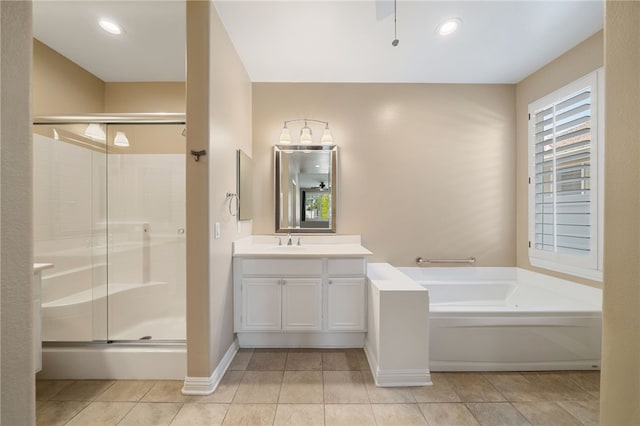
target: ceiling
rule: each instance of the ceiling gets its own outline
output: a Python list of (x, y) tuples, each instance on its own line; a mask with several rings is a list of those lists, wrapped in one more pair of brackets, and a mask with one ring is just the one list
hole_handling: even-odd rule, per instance
[[(339, 1), (317, 0), (272, 1), (225, 0), (213, 2), (253, 82), (415, 82), (438, 83), (516, 83), (603, 28), (603, 1), (568, 0), (502, 1), (437, 1), (397, 0), (397, 48), (391, 45), (394, 35), (393, 3), (387, 0), (355, 0)], [(34, 36), (43, 42), (106, 81), (183, 81), (185, 74), (185, 2), (172, 0), (102, 1), (85, 0), (81, 1), (34, 0)], [(125, 29), (125, 36), (117, 37), (103, 32), (96, 24), (99, 17), (108, 17), (120, 23)], [(461, 28), (451, 36), (443, 37), (435, 33), (436, 26), (445, 19), (458, 16), (462, 21)]]

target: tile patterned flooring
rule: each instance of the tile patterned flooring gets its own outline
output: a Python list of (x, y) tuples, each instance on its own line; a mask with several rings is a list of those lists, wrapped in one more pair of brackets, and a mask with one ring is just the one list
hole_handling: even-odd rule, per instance
[(255, 349), (241, 349), (215, 392), (207, 396), (186, 396), (181, 394), (182, 381), (93, 380), (71, 381), (38, 381), (36, 386), (37, 418), (38, 425), (261, 425), (343, 425), (347, 426), (366, 425), (452, 425), (598, 425), (599, 372), (453, 373), (432, 373), (433, 387), (376, 388), (362, 349)]

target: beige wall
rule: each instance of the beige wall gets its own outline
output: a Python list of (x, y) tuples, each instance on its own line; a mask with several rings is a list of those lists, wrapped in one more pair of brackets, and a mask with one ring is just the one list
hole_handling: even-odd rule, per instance
[(606, 131), (605, 166), (605, 232), (603, 334), (600, 425), (640, 425), (640, 193), (640, 120), (640, 26), (640, 1), (607, 1), (605, 27)]
[(210, 220), (221, 223), (221, 238), (215, 241), (210, 233), (210, 244), (213, 250), (210, 254), (211, 274), (213, 290), (211, 300), (213, 315), (213, 337), (214, 359), (217, 364), (234, 339), (233, 322), (232, 247), (232, 242), (238, 238), (252, 234), (252, 223), (247, 221), (241, 223), (241, 230), (237, 229), (236, 218), (229, 215), (226, 192), (236, 193), (236, 150), (241, 149), (250, 156), (252, 155), (252, 86), (248, 75), (215, 9), (211, 13), (212, 30), (211, 37), (211, 52), (212, 58), (210, 95), (211, 109), (211, 129), (209, 145), (211, 166), (209, 178), (210, 189), (209, 198), (211, 211)]
[(33, 43), (33, 66), (32, 87), (33, 101), (32, 110), (34, 116), (60, 114), (100, 113), (104, 111), (105, 95), (105, 85), (103, 81), (34, 38)]
[[(231, 271), (231, 243), (236, 239), (251, 234), (251, 222), (243, 222), (239, 232), (235, 219), (228, 214), (225, 192), (236, 192), (236, 149), (242, 149), (251, 156), (251, 82), (212, 4), (195, 0), (188, 0), (187, 5), (187, 116), (188, 124), (187, 149), (207, 149), (207, 154), (197, 163), (189, 159), (187, 165), (187, 221), (189, 225), (187, 244), (187, 322), (188, 376), (206, 378), (212, 374), (233, 342), (233, 305)], [(221, 239), (213, 239), (213, 229), (216, 222), (221, 223)]]
[(131, 113), (152, 112), (185, 113), (185, 82), (107, 82), (105, 85), (105, 101), (104, 112)]
[(185, 82), (105, 82), (34, 38), (33, 43), (32, 109), (34, 116), (99, 113), (135, 113), (158, 112), (185, 113)]
[(574, 48), (526, 78), (516, 85), (516, 114), (517, 156), (516, 162), (517, 214), (517, 266), (523, 268), (580, 282), (597, 287), (602, 287), (601, 283), (564, 275), (531, 266), (528, 257), (528, 158), (528, 135), (527, 130), (528, 104), (603, 66), (603, 54), (604, 50), (603, 39), (603, 32), (600, 31)]
[[(416, 257), (453, 258), (476, 256), (480, 266), (515, 266), (515, 115), (515, 89), (512, 85), (367, 84), (282, 84), (257, 83), (253, 85), (254, 179), (254, 234), (270, 234), (274, 232), (274, 188), (273, 145), (277, 143), (284, 120), (306, 117), (329, 121), (338, 152), (337, 234), (362, 234), (364, 245), (374, 253), (373, 260), (389, 262), (397, 266), (413, 266)], [(295, 142), (300, 128), (292, 125), (291, 132)], [(316, 139), (321, 135), (322, 127), (314, 131)]]
[[(189, 189), (186, 193), (187, 245), (186, 261), (187, 305), (187, 375), (191, 377), (209, 377), (215, 367), (212, 360), (212, 344), (211, 331), (213, 327), (210, 306), (211, 293), (210, 289), (209, 240), (210, 228), (209, 190), (210, 156), (204, 156), (197, 162), (187, 162), (186, 171), (186, 184)], [(210, 3), (193, 0), (188, 0), (186, 9), (187, 23), (187, 72), (186, 111), (189, 127), (187, 138), (187, 150), (208, 150), (210, 127), (209, 119), (210, 113), (209, 98), (210, 88), (209, 73), (210, 7)]]
[(30, 110), (30, 90), (32, 43), (31, 1), (1, 1), (0, 6), (0, 233), (0, 366), (0, 425), (26, 425), (35, 424), (35, 394), (33, 360), (33, 305), (32, 198), (32, 156)]

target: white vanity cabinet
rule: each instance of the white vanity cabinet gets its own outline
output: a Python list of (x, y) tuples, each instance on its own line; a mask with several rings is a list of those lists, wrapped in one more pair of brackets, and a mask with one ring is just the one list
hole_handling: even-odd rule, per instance
[(242, 280), (240, 288), (242, 303), (240, 314), (240, 319), (243, 330), (281, 330), (281, 279), (277, 278), (246, 278)]
[(340, 259), (324, 257), (291, 258), (279, 257), (234, 257), (234, 328), (241, 346), (250, 347), (317, 347), (363, 346), (366, 329), (366, 288), (365, 284), (366, 262), (365, 257)]
[(287, 331), (320, 331), (322, 328), (322, 283), (321, 279), (287, 278), (281, 280), (282, 298), (282, 330)]
[(327, 259), (327, 266), (328, 281), (327, 290), (327, 329), (331, 331), (366, 331), (366, 315), (365, 302), (366, 298), (365, 289), (366, 262), (362, 258), (348, 259)]
[(240, 320), (242, 329), (251, 331), (268, 330), (275, 331), (290, 330), (316, 331), (321, 330), (322, 313), (321, 280), (310, 278), (244, 278), (241, 283), (242, 307)]
[(365, 291), (366, 287), (364, 278), (329, 278), (328, 285), (327, 300), (328, 318), (327, 329), (334, 331), (342, 330), (359, 331), (364, 331), (366, 322), (365, 311), (365, 304), (361, 301), (365, 300)]

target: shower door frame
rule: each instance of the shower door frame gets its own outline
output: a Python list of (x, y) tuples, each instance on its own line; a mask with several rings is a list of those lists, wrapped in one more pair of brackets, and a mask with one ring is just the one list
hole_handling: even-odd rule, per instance
[[(185, 126), (183, 134), (186, 138), (186, 114), (182, 113), (125, 113), (119, 114), (96, 113), (94, 114), (64, 115), (48, 115), (38, 116), (33, 118), (33, 125), (62, 125), (85, 124), (95, 123), (107, 126), (112, 125), (151, 125), (156, 124), (163, 125), (181, 125)], [(106, 334), (107, 340), (97, 339), (78, 343), (119, 343), (162, 344), (184, 343), (186, 340), (179, 339), (175, 340), (164, 340), (156, 341), (152, 340), (144, 341), (136, 340), (132, 341), (126, 340), (111, 340), (109, 334), (109, 317), (107, 308), (107, 314), (105, 318), (107, 332)], [(62, 345), (72, 343), (71, 341), (59, 342)], [(106, 282), (108, 287), (109, 281), (107, 272)], [(108, 200), (108, 187), (105, 196)], [(105, 154), (108, 148), (105, 142)], [(108, 215), (107, 217), (107, 234), (108, 232)], [(50, 343), (57, 344), (58, 342), (51, 342)], [(185, 149), (185, 158), (187, 153)]]

